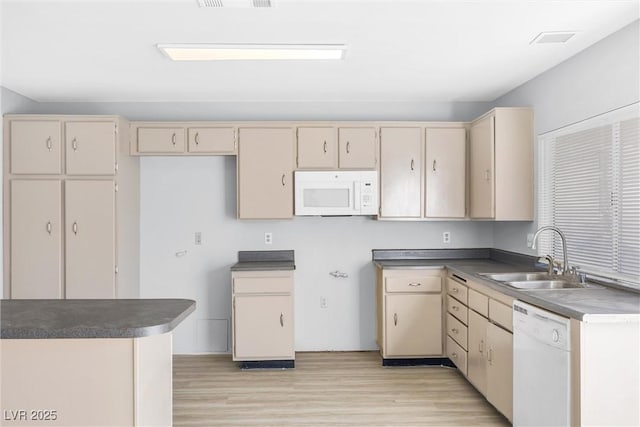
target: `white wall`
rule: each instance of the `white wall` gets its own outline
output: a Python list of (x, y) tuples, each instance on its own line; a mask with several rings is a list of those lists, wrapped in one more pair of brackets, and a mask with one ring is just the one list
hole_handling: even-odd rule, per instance
[[(384, 222), (362, 217), (340, 218), (297, 218), (287, 221), (236, 221), (236, 169), (234, 157), (162, 158), (142, 158), (141, 172), (142, 197), (141, 202), (141, 295), (146, 298), (161, 297), (183, 297), (198, 300), (198, 310), (175, 331), (174, 350), (179, 353), (226, 351), (228, 340), (225, 334), (230, 314), (231, 300), (229, 267), (236, 262), (238, 250), (295, 249), (297, 270), (295, 276), (296, 346), (297, 351), (316, 350), (362, 350), (375, 349), (375, 274), (371, 259), (371, 248), (442, 248), (442, 231), (452, 231), (452, 243), (446, 247), (492, 247), (492, 224), (487, 222)], [(336, 279), (327, 274), (335, 269), (348, 273), (349, 279)], [(202, 231), (203, 246), (194, 246), (195, 231)], [(274, 244), (264, 245), (264, 232), (272, 232)], [(320, 309), (320, 297), (327, 298), (328, 309)], [(178, 258), (175, 253), (185, 250), (187, 255)], [(215, 334), (207, 334), (207, 328), (214, 328)], [(223, 319), (208, 322), (202, 319)]]
[[(640, 21), (636, 21), (571, 58), (510, 92), (495, 101), (495, 106), (533, 106), (535, 117), (535, 136), (539, 135), (633, 103), (640, 101)], [(509, 223), (505, 222), (494, 225), (494, 243), (496, 248), (525, 253), (535, 253), (526, 246), (526, 234), (536, 231), (536, 223)]]

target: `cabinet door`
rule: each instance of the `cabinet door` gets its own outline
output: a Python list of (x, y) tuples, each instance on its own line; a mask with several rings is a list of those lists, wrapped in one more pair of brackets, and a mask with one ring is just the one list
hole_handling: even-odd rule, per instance
[(293, 131), (289, 128), (240, 128), (239, 133), (238, 179), (238, 216), (242, 219), (280, 219), (293, 218), (293, 186), (294, 148)]
[(10, 227), (10, 270), (11, 298), (57, 299), (62, 297), (62, 189), (60, 180), (12, 180), (10, 190), (11, 194)]
[(445, 128), (439, 129), (426, 129), (426, 167), (425, 171), (426, 187), (426, 197), (425, 216), (430, 217), (453, 218), (461, 218), (465, 217), (466, 183), (466, 129)]
[(10, 168), (12, 174), (58, 174), (62, 173), (61, 162), (61, 125), (59, 121), (27, 121), (13, 120), (10, 125), (10, 155), (11, 163)]
[(68, 175), (114, 175), (116, 159), (116, 126), (114, 122), (67, 122), (65, 126), (66, 154), (66, 171)]
[(235, 295), (234, 300), (234, 360), (282, 360), (294, 359), (293, 307), (292, 295)]
[(421, 167), (422, 145), (420, 128), (381, 128), (380, 143), (381, 156), (380, 171), (381, 211), (381, 217), (421, 217)]
[(342, 169), (372, 169), (376, 167), (376, 130), (373, 128), (340, 128), (338, 140), (339, 142), (339, 154), (338, 167)]
[(470, 186), (470, 216), (473, 218), (493, 218), (495, 214), (494, 168), (494, 116), (489, 116), (472, 124), (470, 134), (469, 178)]
[(115, 182), (109, 181), (65, 181), (66, 233), (66, 298), (115, 298)]
[(212, 127), (208, 128), (188, 128), (188, 152), (193, 153), (224, 154), (235, 154), (236, 150), (236, 138), (235, 129), (231, 127)]
[(485, 396), (487, 392), (487, 347), (486, 332), (488, 323), (487, 319), (473, 311), (469, 309), (468, 314), (468, 347), (467, 374), (468, 380)]
[(487, 391), (486, 396), (488, 401), (493, 404), (496, 408), (510, 420), (512, 420), (513, 398), (513, 335), (507, 331), (489, 322), (487, 328), (487, 340), (488, 346), (487, 363)]
[(183, 128), (144, 128), (142, 127), (137, 129), (137, 147), (139, 153), (173, 154), (178, 153), (183, 153), (185, 150), (185, 132)]
[(336, 146), (335, 129), (327, 127), (301, 127), (297, 129), (297, 166), (301, 169), (325, 168), (332, 169), (336, 167), (336, 157), (337, 159)]
[(417, 357), (442, 354), (442, 302), (440, 294), (407, 294), (403, 295), (386, 295), (385, 300), (385, 338), (386, 356), (396, 356)]

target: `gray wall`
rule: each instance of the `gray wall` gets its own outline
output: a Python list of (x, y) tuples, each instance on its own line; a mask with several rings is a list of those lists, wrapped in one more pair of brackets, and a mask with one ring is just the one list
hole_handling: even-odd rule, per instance
[[(495, 106), (533, 106), (535, 117), (535, 136), (539, 135), (636, 102), (640, 101), (640, 21), (636, 21), (571, 58), (510, 92), (495, 101)], [(536, 223), (506, 223), (496, 223), (494, 230), (494, 243), (497, 248), (525, 253), (535, 253), (526, 244), (526, 234), (536, 231)]]

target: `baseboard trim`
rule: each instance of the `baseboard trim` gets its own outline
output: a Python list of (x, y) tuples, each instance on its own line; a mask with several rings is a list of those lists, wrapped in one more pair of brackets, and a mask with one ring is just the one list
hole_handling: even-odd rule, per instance
[(240, 368), (244, 370), (251, 369), (291, 369), (295, 368), (295, 360), (268, 360), (264, 361), (240, 361)]

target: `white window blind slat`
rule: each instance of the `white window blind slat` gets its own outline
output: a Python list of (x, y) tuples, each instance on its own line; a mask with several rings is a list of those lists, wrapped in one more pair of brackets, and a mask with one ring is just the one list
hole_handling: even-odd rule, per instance
[[(640, 104), (635, 104), (540, 136), (538, 147), (537, 188), (538, 226), (555, 225), (565, 233), (570, 264), (579, 266), (585, 270), (640, 283)], [(560, 239), (552, 233), (544, 233), (539, 237), (539, 255), (550, 254), (559, 260), (562, 256), (562, 245)]]

